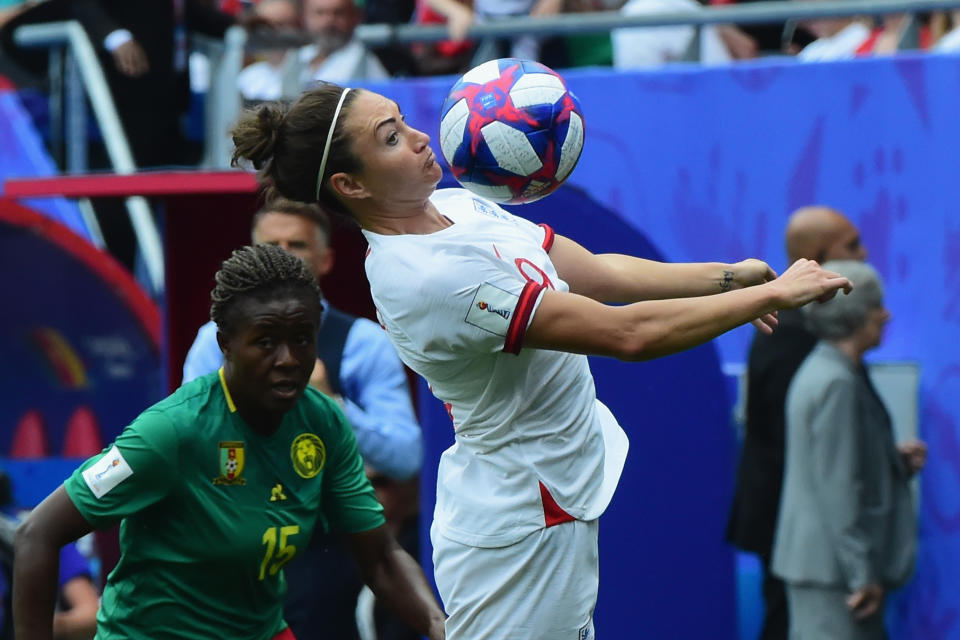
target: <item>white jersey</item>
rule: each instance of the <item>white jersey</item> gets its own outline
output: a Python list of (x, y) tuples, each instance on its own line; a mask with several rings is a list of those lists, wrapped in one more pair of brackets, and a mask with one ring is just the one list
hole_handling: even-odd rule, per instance
[(378, 316), (404, 362), (428, 381), (434, 394), (445, 403), (455, 426), (455, 444), (443, 453), (439, 467), (435, 521), (440, 534), (463, 544), (484, 547), (507, 546), (544, 527), (574, 519), (594, 520), (606, 509), (620, 477), (628, 441), (610, 411), (597, 400), (587, 357), (557, 351), (522, 349), (523, 337), (546, 287), (567, 292), (548, 255), (554, 232), (510, 214), (493, 203), (462, 189), (438, 190), (430, 199), (454, 225), (431, 234), (384, 235), (363, 231), (371, 247), (365, 266)]

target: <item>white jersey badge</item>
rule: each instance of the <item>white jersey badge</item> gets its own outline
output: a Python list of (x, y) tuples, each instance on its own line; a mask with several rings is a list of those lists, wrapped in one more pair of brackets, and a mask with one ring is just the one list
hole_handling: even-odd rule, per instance
[(109, 451), (99, 460), (89, 468), (82, 472), (82, 476), (93, 494), (98, 500), (121, 482), (132, 475), (133, 471), (122, 455), (119, 449), (114, 444)]
[(479, 328), (500, 336), (506, 336), (515, 309), (519, 300), (519, 296), (488, 283), (483, 283), (478, 288), (465, 318), (466, 322)]

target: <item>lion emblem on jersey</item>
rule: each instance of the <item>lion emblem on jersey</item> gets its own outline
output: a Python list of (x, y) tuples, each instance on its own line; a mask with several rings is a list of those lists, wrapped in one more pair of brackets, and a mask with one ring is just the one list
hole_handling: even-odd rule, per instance
[(314, 477), (320, 473), (326, 461), (326, 454), (325, 447), (322, 441), (317, 435), (310, 433), (303, 433), (295, 438), (291, 446), (291, 458), (294, 469), (299, 476), (309, 479)]

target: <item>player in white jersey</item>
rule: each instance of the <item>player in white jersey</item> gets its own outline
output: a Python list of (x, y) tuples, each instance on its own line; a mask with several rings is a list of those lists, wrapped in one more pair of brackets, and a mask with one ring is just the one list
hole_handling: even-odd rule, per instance
[(358, 222), (371, 246), (365, 265), (379, 317), (404, 362), (426, 379), (449, 410), (456, 430), (455, 444), (442, 455), (432, 535), (436, 581), (447, 612), (447, 637), (453, 640), (489, 638), (582, 640), (594, 637), (592, 615), (597, 593), (597, 520), (611, 499), (624, 461), (628, 440), (612, 415), (598, 400), (585, 354), (639, 361), (684, 350), (751, 320), (768, 332), (776, 325), (774, 311), (830, 297), (851, 283), (811, 261), (798, 261), (779, 277), (763, 262), (669, 264), (612, 254), (594, 255), (571, 240), (508, 213), (492, 203), (461, 189), (434, 191), (442, 175), (425, 134), (407, 125), (397, 103), (372, 92), (326, 85), (307, 93), (289, 109), (267, 104), (244, 117), (234, 130), (235, 159), (248, 158), (278, 192), (289, 198), (319, 203)]

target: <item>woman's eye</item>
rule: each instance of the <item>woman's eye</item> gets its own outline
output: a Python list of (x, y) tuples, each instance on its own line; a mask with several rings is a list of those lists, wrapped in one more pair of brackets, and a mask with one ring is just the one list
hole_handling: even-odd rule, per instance
[(269, 338), (260, 338), (256, 344), (260, 347), (266, 349), (271, 348), (274, 342)]
[(399, 137), (397, 132), (392, 132), (388, 137), (386, 143), (391, 146), (397, 144)]

